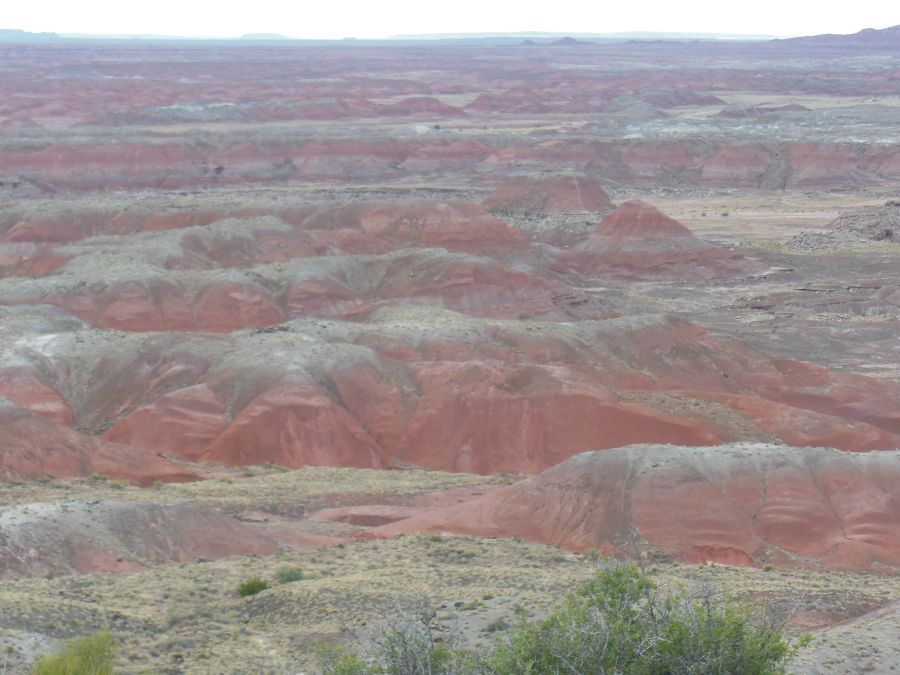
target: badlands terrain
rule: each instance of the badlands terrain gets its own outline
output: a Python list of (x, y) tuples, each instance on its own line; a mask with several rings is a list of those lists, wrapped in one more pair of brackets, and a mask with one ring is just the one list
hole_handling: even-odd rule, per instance
[[(399, 602), (425, 598), (445, 621), (477, 643), (492, 639), (519, 613), (539, 615), (608, 557), (641, 557), (664, 584), (704, 585), (770, 606), (792, 635), (813, 634), (789, 665), (797, 674), (900, 671), (900, 119), (900, 28), (770, 42), (664, 42), (526, 44), (511, 46), (89, 42), (0, 43), (0, 665), (0, 673), (28, 672), (33, 657), (77, 636), (108, 628), (119, 645), (118, 668), (123, 673), (314, 673), (313, 645), (366, 632)], [(236, 587), (255, 575), (273, 587), (242, 599)], [(286, 568), (302, 570), (302, 579), (279, 583)]]

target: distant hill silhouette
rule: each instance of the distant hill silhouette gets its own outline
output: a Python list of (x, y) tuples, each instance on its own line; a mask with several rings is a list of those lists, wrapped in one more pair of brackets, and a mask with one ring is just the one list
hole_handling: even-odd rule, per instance
[(565, 37), (558, 39), (548, 43), (553, 46), (568, 46), (583, 45), (590, 44), (587, 42), (581, 41), (571, 37)]
[(46, 32), (42, 33), (32, 33), (27, 31), (16, 29), (0, 29), (0, 42), (28, 42), (45, 41), (62, 39), (58, 34)]
[(900, 25), (882, 29), (865, 29), (853, 34), (827, 34), (786, 39), (775, 41), (784, 44), (801, 44), (805, 46), (837, 46), (879, 48), (885, 48), (900, 51)]
[(252, 33), (248, 34), (240, 35), (240, 39), (245, 40), (291, 40), (292, 38), (284, 35), (272, 33)]

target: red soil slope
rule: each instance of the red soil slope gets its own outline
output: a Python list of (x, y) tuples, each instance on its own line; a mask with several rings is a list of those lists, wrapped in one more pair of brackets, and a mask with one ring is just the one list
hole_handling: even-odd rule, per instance
[(64, 479), (86, 476), (96, 473), (148, 486), (158, 480), (166, 482), (180, 482), (196, 480), (199, 476), (176, 465), (151, 451), (107, 442), (88, 436), (39, 414), (5, 404), (0, 404), (0, 476), (2, 480), (20, 479), (33, 479), (45, 476)]
[(430, 512), (375, 529), (370, 535), (382, 537), (417, 531), (450, 532), (482, 536), (518, 536), (582, 552), (595, 547), (607, 553), (628, 553), (631, 528), (648, 546), (676, 559), (694, 563), (709, 561), (743, 565), (819, 566), (839, 569), (900, 571), (900, 456), (897, 452), (857, 455), (822, 449), (761, 445), (738, 445), (714, 447), (638, 446), (580, 454), (532, 478), (465, 504)]
[[(233, 464), (275, 462), (294, 467), (310, 463), (367, 466), (407, 463), (435, 468), (481, 472), (539, 471), (579, 451), (640, 442), (670, 442), (703, 445), (750, 436), (758, 439), (781, 438), (796, 444), (832, 446), (855, 450), (881, 450), (900, 447), (899, 390), (886, 382), (832, 372), (797, 362), (771, 360), (738, 344), (714, 340), (697, 327), (673, 317), (635, 317), (562, 326), (468, 319), (458, 314), (406, 308), (369, 316), (369, 324), (313, 321), (266, 332), (212, 338), (140, 335), (108, 344), (86, 377), (91, 385), (80, 393), (77, 420), (108, 440), (162, 452)], [(678, 417), (663, 408), (628, 400), (642, 393), (666, 392), (696, 402)]]
[(728, 250), (699, 240), (685, 226), (646, 203), (634, 199), (621, 205), (599, 223), (594, 233), (583, 243), (561, 254), (557, 260), (557, 268), (566, 272), (575, 271), (583, 275), (596, 276), (608, 275), (637, 279), (675, 279), (694, 280), (738, 274), (744, 274), (760, 269), (760, 265)]
[(152, 563), (189, 561), (201, 558), (212, 559), (236, 555), (269, 555), (277, 552), (279, 547), (275, 539), (259, 529), (235, 520), (212, 508), (192, 503), (157, 504), (146, 502), (77, 502), (69, 501), (19, 505), (0, 508), (0, 578), (11, 579), (49, 574), (53, 575), (98, 573), (103, 574), (137, 571)]

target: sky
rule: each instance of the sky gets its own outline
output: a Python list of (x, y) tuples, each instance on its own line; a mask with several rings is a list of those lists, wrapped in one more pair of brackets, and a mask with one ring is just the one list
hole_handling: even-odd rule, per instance
[(14, 28), (37, 32), (234, 37), (249, 33), (275, 33), (298, 38), (380, 38), (400, 34), (514, 32), (519, 31), (603, 33), (635, 31), (752, 34), (787, 36), (855, 32), (867, 27), (882, 28), (900, 24), (900, 5), (887, 0), (856, 0), (852, 2), (793, 0), (755, 0), (749, 4), (716, 0), (634, 0), (614, 3), (597, 0), (453, 0), (445, 3), (420, 0), (254, 0), (245, 3), (226, 0), (154, 0), (150, 2), (127, 2), (123, 0), (27, 0), (20, 2), (6, 2), (0, 14), (0, 28)]

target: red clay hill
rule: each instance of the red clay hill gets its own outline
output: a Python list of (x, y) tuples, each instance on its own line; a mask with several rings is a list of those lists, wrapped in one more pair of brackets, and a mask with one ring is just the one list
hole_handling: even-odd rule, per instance
[(794, 445), (828, 446), (857, 451), (888, 450), (900, 446), (899, 388), (886, 381), (835, 372), (794, 361), (775, 360), (733, 341), (715, 339), (695, 325), (673, 316), (643, 315), (594, 321), (544, 322), (478, 318), (431, 307), (382, 307), (352, 322), (314, 318), (228, 334), (143, 333), (100, 330), (58, 314), (54, 322), (36, 323), (45, 310), (5, 309), (10, 326), (25, 326), (9, 340), (1, 377), (29, 379), (32, 393), (21, 397), (3, 427), (11, 430), (4, 462), (31, 465), (26, 475), (114, 473), (85, 461), (62, 473), (53, 469), (65, 454), (43, 452), (47, 448), (82, 448), (87, 455), (122, 459), (115, 475), (127, 476), (139, 465), (148, 475), (133, 476), (142, 482), (165, 477), (156, 454), (233, 465), (275, 463), (295, 468), (310, 464), (373, 467), (416, 465), (430, 468), (485, 473), (503, 471), (538, 472), (581, 451), (641, 443), (704, 445), (741, 440), (775, 440)]
[(279, 543), (266, 532), (232, 518), (211, 507), (191, 502), (164, 504), (136, 501), (69, 501), (62, 502), (25, 503), (0, 508), (0, 580), (47, 575), (136, 572), (155, 563), (192, 561), (199, 558), (212, 559), (237, 555), (271, 555), (279, 551)]
[(637, 446), (580, 454), (536, 476), (461, 505), (435, 510), (375, 529), (368, 536), (385, 537), (418, 531), (449, 532), (481, 536), (517, 536), (578, 551), (597, 548), (606, 553), (632, 554), (631, 533), (655, 551), (689, 563), (715, 562), (756, 566), (771, 562), (781, 566), (817, 567), (895, 572), (900, 570), (900, 452), (853, 454), (819, 448), (795, 448), (762, 444), (711, 447)]
[(170, 482), (183, 482), (200, 479), (199, 475), (175, 464), (152, 451), (108, 442), (86, 435), (37, 412), (11, 405), (0, 400), (0, 474), (0, 480), (30, 480), (46, 477), (68, 479), (98, 474), (147, 486), (157, 481)]
[(561, 254), (557, 260), (557, 270), (595, 277), (610, 276), (631, 279), (674, 279), (695, 280), (749, 273), (760, 270), (759, 264), (729, 250), (700, 240), (686, 226), (639, 199), (624, 203), (602, 220), (585, 242)]

